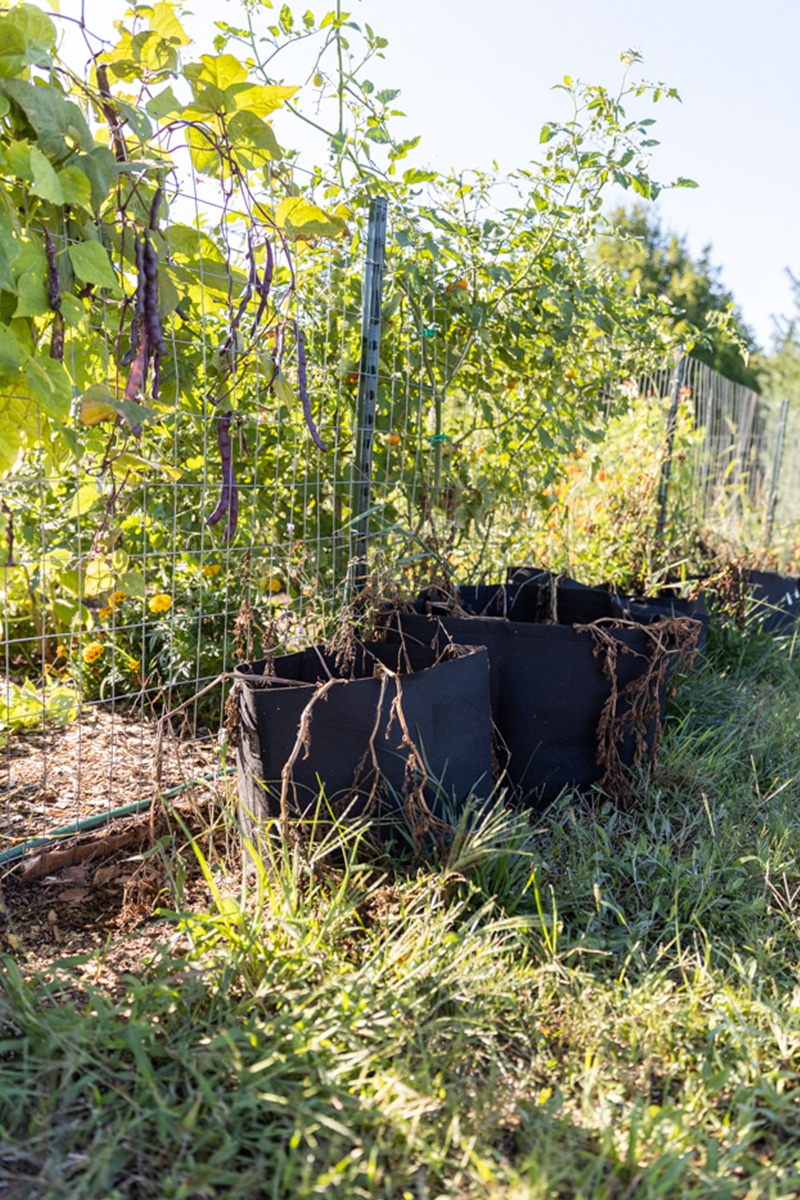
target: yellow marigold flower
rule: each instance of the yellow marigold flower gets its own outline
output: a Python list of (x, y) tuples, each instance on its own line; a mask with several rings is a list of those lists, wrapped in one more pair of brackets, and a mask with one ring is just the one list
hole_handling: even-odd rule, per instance
[(98, 614), (99, 618), (104, 619), (112, 615), (114, 611), (113, 607), (109, 606), (105, 606), (98, 610)]
[(98, 660), (104, 653), (104, 646), (99, 642), (95, 641), (90, 643), (83, 648), (82, 655), (84, 663), (91, 664)]
[(127, 597), (125, 593), (121, 591), (115, 591), (108, 597), (108, 605), (113, 610), (125, 601)]
[(203, 578), (212, 578), (216, 576), (220, 573), (221, 569), (220, 565), (214, 564), (208, 564), (203, 566), (202, 571)]
[(272, 577), (268, 582), (268, 586), (271, 593), (277, 593), (283, 591), (283, 584), (280, 578), (276, 577)]
[(130, 670), (134, 673), (139, 673), (141, 670), (141, 662), (137, 660), (130, 660), (129, 665)]
[(56, 651), (56, 656), (66, 658), (68, 655), (68, 651), (66, 647), (62, 644), (57, 646)]
[(148, 603), (148, 608), (155, 613), (164, 613), (170, 610), (172, 606), (172, 598), (166, 594), (160, 593), (153, 596)]

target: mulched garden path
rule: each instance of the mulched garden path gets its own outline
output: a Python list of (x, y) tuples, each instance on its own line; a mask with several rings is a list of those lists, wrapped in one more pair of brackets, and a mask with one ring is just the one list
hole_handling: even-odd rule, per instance
[[(14, 733), (0, 753), (0, 851), (29, 838), (42, 836), (54, 829), (150, 797), (159, 791), (155, 777), (155, 753), (159, 726), (155, 719), (90, 707), (78, 722), (64, 728)], [(160, 791), (213, 773), (218, 761), (210, 734), (197, 738), (164, 737)]]

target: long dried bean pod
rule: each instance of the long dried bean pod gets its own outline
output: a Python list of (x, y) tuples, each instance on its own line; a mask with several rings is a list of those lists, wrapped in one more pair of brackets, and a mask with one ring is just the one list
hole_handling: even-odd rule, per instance
[(157, 399), (159, 390), (161, 359), (167, 348), (164, 340), (158, 306), (158, 261), (155, 249), (149, 239), (145, 236), (144, 241), (143, 255), (145, 279), (144, 314), (149, 356), (152, 363), (152, 373), (151, 394), (153, 399)]
[(50, 308), (55, 312), (59, 312), (61, 308), (61, 284), (60, 275), (57, 263), (57, 247), (49, 231), (45, 228), (44, 232), (45, 244), (45, 253), (47, 264), (47, 279), (48, 301)]
[(236, 313), (231, 315), (228, 331), (224, 341), (220, 348), (220, 354), (225, 355), (235, 346), (237, 331), (251, 298), (254, 287), (258, 288), (258, 276), (252, 244), (252, 237), (248, 231), (248, 257), (249, 267), (247, 281), (238, 306)]
[(265, 265), (263, 277), (258, 288), (259, 294), (259, 304), (251, 330), (251, 336), (254, 334), (264, 314), (271, 289), (274, 272), (274, 254), (268, 238), (265, 242)]
[(49, 231), (45, 228), (44, 232), (47, 267), (47, 280), (48, 302), (55, 315), (52, 326), (50, 348), (50, 357), (59, 362), (63, 362), (64, 350), (64, 333), (65, 329), (63, 316), (61, 312), (61, 283), (59, 270), (57, 262), (57, 247)]
[(327, 451), (327, 447), (322, 441), (312, 417), (307, 385), (307, 362), (303, 332), (295, 319), (294, 326), (297, 354), (298, 383), (304, 418), (312, 439), (321, 451)]
[[(147, 340), (144, 329), (142, 330), (138, 350), (131, 366), (123, 397), (125, 401), (139, 404), (139, 397), (144, 388), (147, 366)], [(124, 420), (130, 427), (133, 434), (137, 437), (141, 437), (141, 424), (125, 415)]]
[(235, 484), (233, 472), (230, 426), (232, 414), (229, 412), (222, 415), (217, 422), (217, 439), (222, 471), (222, 480), (220, 496), (217, 505), (206, 521), (207, 526), (214, 526), (229, 509)]
[(142, 239), (136, 234), (134, 238), (134, 242), (137, 276), (137, 284), (133, 317), (131, 323), (129, 348), (122, 357), (121, 364), (126, 367), (132, 362), (139, 348), (142, 332), (144, 328), (146, 283), (144, 263), (144, 251)]
[(224, 541), (229, 542), (233, 537), (235, 533), (238, 521), (239, 511), (239, 492), (233, 469), (231, 469), (230, 500), (228, 515), (224, 536)]

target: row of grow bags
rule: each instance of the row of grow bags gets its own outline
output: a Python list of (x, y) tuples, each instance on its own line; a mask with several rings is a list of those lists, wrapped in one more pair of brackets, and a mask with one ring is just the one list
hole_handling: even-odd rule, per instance
[(384, 818), (403, 808), (414, 824), (450, 821), (471, 795), (485, 799), (497, 785), (530, 807), (544, 807), (567, 786), (603, 785), (622, 804), (630, 800), (629, 768), (657, 753), (669, 677), (680, 660), (688, 664), (704, 632), (707, 616), (698, 604), (693, 616), (675, 612), (671, 602), (652, 606), (526, 568), (510, 574), (508, 584), (460, 589), (449, 598), (431, 589), (413, 603), (383, 613), (379, 642), (353, 642), (335, 655), (319, 647), (239, 667), (234, 689), (239, 723), (237, 757), (243, 824), (250, 834), (268, 818), (302, 816), (316, 811), (321, 796), (330, 812)]

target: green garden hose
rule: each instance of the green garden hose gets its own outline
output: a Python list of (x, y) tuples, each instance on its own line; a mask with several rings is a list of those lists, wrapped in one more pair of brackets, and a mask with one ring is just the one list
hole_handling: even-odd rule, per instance
[[(115, 820), (147, 810), (153, 803), (154, 797), (149, 797), (107, 812), (78, 820), (67, 825), (56, 829), (41, 837), (30, 839), (0, 853), (0, 867), (16, 862), (32, 850), (53, 844), (64, 838), (99, 828)], [(168, 799), (193, 786), (233, 772), (235, 768), (228, 768), (223, 771), (205, 775), (176, 786), (161, 794), (164, 799)]]

